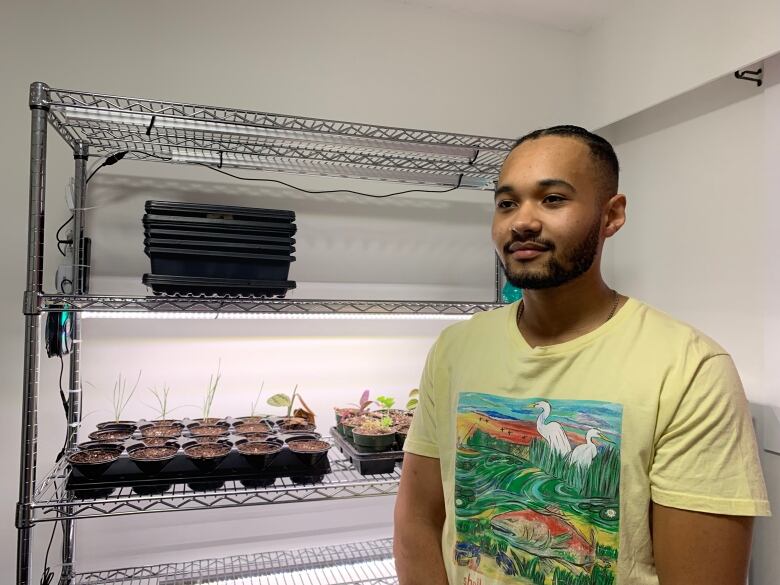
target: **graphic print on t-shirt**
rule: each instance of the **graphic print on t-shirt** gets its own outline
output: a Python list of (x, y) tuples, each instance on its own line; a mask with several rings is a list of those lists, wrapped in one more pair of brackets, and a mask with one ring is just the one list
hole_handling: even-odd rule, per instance
[(453, 554), (462, 583), (485, 585), (501, 584), (556, 585), (612, 585), (616, 582), (619, 539), (619, 502), (622, 405), (599, 401), (555, 400), (544, 398), (513, 398), (470, 392), (460, 394), (457, 415), (457, 439), (455, 487), (456, 545)]

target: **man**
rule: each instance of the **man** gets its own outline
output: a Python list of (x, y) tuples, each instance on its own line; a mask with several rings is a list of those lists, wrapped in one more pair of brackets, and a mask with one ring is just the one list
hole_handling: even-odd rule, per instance
[(405, 445), (406, 454), (395, 514), (395, 558), (401, 585), (592, 584), (611, 585), (744, 585), (747, 573), (753, 517), (770, 514), (746, 398), (730, 356), (712, 340), (637, 300), (620, 295), (603, 282), (600, 267), (603, 244), (625, 224), (626, 197), (618, 192), (618, 161), (609, 142), (576, 126), (557, 126), (522, 137), (505, 161), (496, 188), (492, 237), (510, 283), (524, 290), (523, 300), (447, 328), (430, 351), (420, 386), (420, 403)]

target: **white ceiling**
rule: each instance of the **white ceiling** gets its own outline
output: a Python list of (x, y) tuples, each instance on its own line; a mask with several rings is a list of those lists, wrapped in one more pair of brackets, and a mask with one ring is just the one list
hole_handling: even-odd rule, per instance
[(451, 11), (465, 14), (492, 17), (512, 18), (576, 33), (584, 33), (604, 20), (616, 8), (621, 0), (390, 0), (395, 2)]

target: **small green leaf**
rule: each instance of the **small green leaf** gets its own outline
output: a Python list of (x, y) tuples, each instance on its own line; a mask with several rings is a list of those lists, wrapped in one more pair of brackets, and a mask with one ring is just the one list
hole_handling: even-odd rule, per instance
[(412, 398), (407, 402), (406, 406), (406, 410), (411, 410), (415, 409), (418, 405), (419, 402), (417, 398)]
[(279, 407), (288, 407), (291, 403), (291, 398), (287, 395), (283, 393), (278, 393), (268, 398), (267, 402), (270, 406)]
[(418, 389), (414, 388), (416, 389), (411, 390), (409, 394), (409, 398), (417, 398), (419, 395), (419, 389)]

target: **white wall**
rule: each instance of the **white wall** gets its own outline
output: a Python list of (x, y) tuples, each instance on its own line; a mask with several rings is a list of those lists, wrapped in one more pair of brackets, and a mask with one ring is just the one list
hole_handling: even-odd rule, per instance
[(603, 127), (708, 83), (780, 51), (780, 4), (775, 0), (748, 0), (738, 3), (728, 0), (656, 0), (651, 2), (640, 0), (627, 0), (618, 4), (613, 15), (591, 30), (585, 38), (583, 50), (585, 61), (582, 71), (584, 93), (581, 97), (587, 127)]
[[(476, 19), (388, 3), (355, 0), (215, 3), (202, 1), (112, 3), (78, 0), (69, 3), (27, 2), (4, 7), (0, 44), (5, 139), (0, 145), (0, 165), (4, 182), (4, 222), (2, 255), (0, 358), (5, 379), (0, 418), (14, 445), (19, 433), (23, 321), (20, 312), (24, 282), (29, 141), (28, 84), (38, 79), (55, 86), (382, 124), (511, 137), (540, 126), (578, 118), (575, 99), (577, 36), (520, 24)], [(376, 283), (401, 281), (421, 296), (445, 293), (451, 298), (490, 293), (492, 263), (483, 194), (465, 207), (450, 205), (450, 198), (392, 201), (381, 204), (347, 197), (312, 203), (287, 192), (221, 182), (204, 169), (176, 169), (125, 162), (96, 176), (90, 202), (99, 206), (88, 218), (95, 231), (95, 276), (138, 276), (145, 270), (138, 224), (141, 203), (148, 195), (209, 201), (209, 190), (218, 190), (228, 202), (281, 206), (280, 195), (300, 214), (301, 235), (294, 277), (301, 282), (339, 280), (354, 266), (360, 281), (373, 283), (370, 294), (412, 294), (409, 289), (388, 291)], [(112, 323), (86, 323), (85, 375), (98, 389), (85, 394), (85, 411), (107, 407), (107, 387), (119, 369), (128, 375), (142, 367), (147, 383), (168, 379), (181, 402), (196, 400), (218, 356), (224, 356), (226, 379), (218, 408), (227, 411), (247, 404), (260, 377), (281, 388), (300, 381), (321, 411), (367, 385), (400, 394), (416, 383), (426, 348), (443, 324), (298, 325), (282, 331), (279, 324), (250, 321), (229, 329), (220, 324), (146, 323), (123, 324), (121, 331)], [(390, 534), (391, 497), (374, 500), (88, 521), (79, 524), (81, 569), (174, 560)], [(66, 216), (62, 202), (63, 187), (73, 168), (72, 158), (59, 138), (49, 140), (47, 223), (48, 280), (54, 265), (53, 231)], [(60, 445), (62, 416), (55, 390), (59, 363), (43, 358), (41, 376), (41, 473)], [(0, 581), (11, 582), (17, 533), (13, 529), (13, 504), (17, 499), (16, 457), (12, 455), (10, 471), (0, 479)], [(38, 558), (50, 532), (46, 527), (35, 530)], [(300, 185), (333, 186), (335, 181), (301, 179)], [(391, 186), (361, 183), (362, 188), (385, 193)], [(174, 533), (175, 541), (159, 545), (162, 535)], [(308, 288), (336, 292), (325, 283)], [(414, 261), (408, 271), (398, 259)], [(171, 178), (189, 181), (174, 188)], [(281, 530), (269, 536), (267, 525)], [(312, 353), (301, 357), (302, 345)]]
[[(628, 196), (628, 223), (613, 242), (612, 257), (617, 287), (693, 324), (723, 344), (733, 354), (752, 399), (763, 400), (763, 313), (756, 308), (765, 305), (764, 270), (770, 257), (764, 245), (767, 224), (763, 148), (764, 125), (763, 92), (753, 85), (731, 78), (686, 98), (680, 98), (602, 130), (614, 142), (622, 167), (621, 188)], [(711, 111), (698, 109), (710, 103), (715, 109)], [(726, 95), (732, 103), (717, 103)]]
[[(618, 288), (683, 319), (715, 338), (733, 355), (755, 411), (760, 440), (771, 432), (778, 435), (780, 424), (769, 407), (779, 407), (777, 352), (780, 342), (775, 292), (778, 276), (776, 213), (777, 174), (780, 79), (780, 56), (766, 61), (766, 76), (763, 88), (728, 76), (601, 130), (615, 145), (622, 166), (621, 189), (628, 194), (628, 222), (615, 239), (610, 255)], [(757, 520), (751, 582), (756, 585), (774, 584), (780, 571), (776, 551), (780, 533), (780, 523), (775, 518)], [(762, 461), (775, 515), (780, 504), (780, 455), (762, 451)]]

